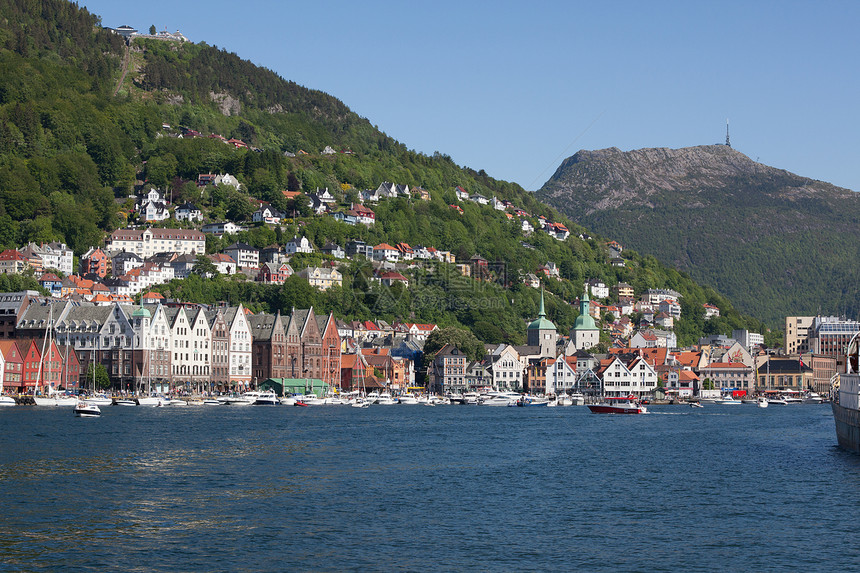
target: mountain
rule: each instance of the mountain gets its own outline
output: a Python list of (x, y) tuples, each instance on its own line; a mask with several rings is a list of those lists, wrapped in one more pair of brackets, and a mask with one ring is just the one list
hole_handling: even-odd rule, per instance
[(779, 325), (786, 315), (829, 314), (857, 315), (860, 309), (857, 286), (860, 273), (856, 265), (860, 257), (860, 236), (856, 233), (860, 214), (860, 198), (852, 191), (758, 163), (724, 144), (677, 149), (655, 148), (624, 152), (616, 148), (579, 152), (564, 161), (536, 195), (574, 220), (642, 253), (652, 255), (664, 263), (688, 271), (692, 277), (726, 294), (740, 309)]
[[(681, 344), (690, 344), (703, 334), (730, 333), (734, 327), (763, 332), (761, 321), (739, 314), (725, 297), (652, 258), (625, 251), (626, 265), (611, 267), (604, 239), (587, 233), (514, 183), (494, 179), (483, 171), (457, 165), (447, 154), (424, 155), (391, 138), (329, 94), (300, 86), (237, 56), (207, 44), (147, 38), (128, 41), (102, 27), (99, 17), (66, 0), (0, 0), (0, 215), (0, 249), (56, 240), (66, 242), (78, 256), (94, 245), (103, 245), (106, 232), (137, 222), (134, 201), (153, 187), (163, 191), (174, 206), (189, 201), (202, 208), (207, 221), (229, 220), (247, 225), (250, 230), (221, 238), (207, 236), (207, 253), (217, 252), (236, 240), (260, 248), (289, 241), (295, 234), (309, 238), (317, 247), (359, 239), (372, 245), (406, 243), (451, 251), (461, 262), (479, 254), (492, 264), (490, 271), (468, 279), (454, 265), (408, 270), (410, 286), (384, 287), (371, 280), (369, 265), (359, 261), (344, 267), (344, 285), (320, 292), (297, 278), (282, 286), (260, 285), (241, 276), (208, 280), (197, 275), (159, 288), (171, 297), (195, 302), (241, 301), (254, 310), (289, 312), (292, 306), (335, 312), (337, 318), (405, 320), (468, 328), (485, 342), (523, 342), (525, 321), (537, 315), (539, 291), (524, 284), (523, 277), (551, 261), (559, 269), (559, 278), (545, 279), (547, 314), (563, 333), (569, 330), (578, 312), (570, 303), (581, 294), (584, 279), (598, 279), (610, 286), (624, 281), (640, 292), (650, 288), (672, 288), (683, 295), (682, 316), (674, 326)], [(376, 189), (383, 181), (423, 188), (427, 193), (385, 200), (374, 206), (377, 221), (371, 228), (336, 221), (332, 216), (310, 214), (305, 197), (283, 193), (328, 188), (336, 199), (335, 210), (346, 211), (363, 189)], [(471, 193), (505, 200), (528, 213), (503, 212), (471, 201), (458, 202), (454, 189), (459, 186)], [(292, 215), (278, 228), (249, 222), (261, 201)], [(572, 235), (562, 242), (545, 232), (523, 233), (523, 219), (540, 230), (539, 217), (568, 226)], [(197, 187), (200, 173), (231, 173), (241, 184), (241, 190), (227, 185)], [(318, 253), (294, 259), (294, 265), (317, 265), (332, 259)], [(718, 319), (703, 320), (703, 303), (716, 305), (723, 311)], [(17, 286), (0, 275), (0, 290)], [(170, 219), (160, 226), (190, 226)]]

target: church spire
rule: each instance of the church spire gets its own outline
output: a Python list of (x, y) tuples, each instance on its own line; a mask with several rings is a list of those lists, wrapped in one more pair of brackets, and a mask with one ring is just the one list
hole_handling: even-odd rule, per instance
[(541, 290), (541, 294), (539, 310), (539, 318), (544, 318), (546, 317), (544, 300), (544, 291), (542, 286)]

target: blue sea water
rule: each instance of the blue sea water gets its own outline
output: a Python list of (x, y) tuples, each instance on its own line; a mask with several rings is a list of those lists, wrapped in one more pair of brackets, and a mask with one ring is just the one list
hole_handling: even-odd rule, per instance
[(17, 407), (0, 410), (0, 566), (5, 571), (522, 571), (848, 571), (860, 567), (856, 494), (860, 491), (860, 458), (837, 448), (830, 406), (797, 405), (766, 408), (710, 405), (701, 410), (665, 405), (644, 416), (593, 415), (585, 408), (519, 408), (391, 406), (350, 407), (194, 407), (142, 408), (103, 407), (101, 419), (74, 419), (70, 408)]

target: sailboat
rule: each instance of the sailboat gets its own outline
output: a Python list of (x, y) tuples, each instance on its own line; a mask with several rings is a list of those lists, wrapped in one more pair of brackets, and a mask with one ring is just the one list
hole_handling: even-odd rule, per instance
[(36, 405), (41, 406), (75, 406), (78, 401), (76, 397), (72, 396), (62, 396), (51, 386), (50, 379), (47, 380), (46, 389), (48, 396), (38, 396), (36, 393), (42, 380), (43, 369), (45, 354), (45, 348), (47, 345), (48, 353), (48, 373), (47, 378), (50, 378), (50, 367), (53, 354), (53, 306), (49, 300), (49, 319), (46, 326), (45, 336), (43, 341), (33, 398)]

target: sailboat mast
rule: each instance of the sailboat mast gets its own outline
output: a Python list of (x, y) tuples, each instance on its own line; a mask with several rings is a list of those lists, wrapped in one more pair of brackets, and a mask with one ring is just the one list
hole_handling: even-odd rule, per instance
[[(45, 351), (45, 344), (49, 341), (50, 333), (50, 326), (52, 319), (52, 303), (48, 300), (49, 310), (49, 320), (46, 326), (46, 330), (40, 354), (40, 358), (38, 370), (34, 388), (34, 396), (38, 393), (42, 376), (43, 367)], [(49, 347), (50, 352), (50, 344)]]

